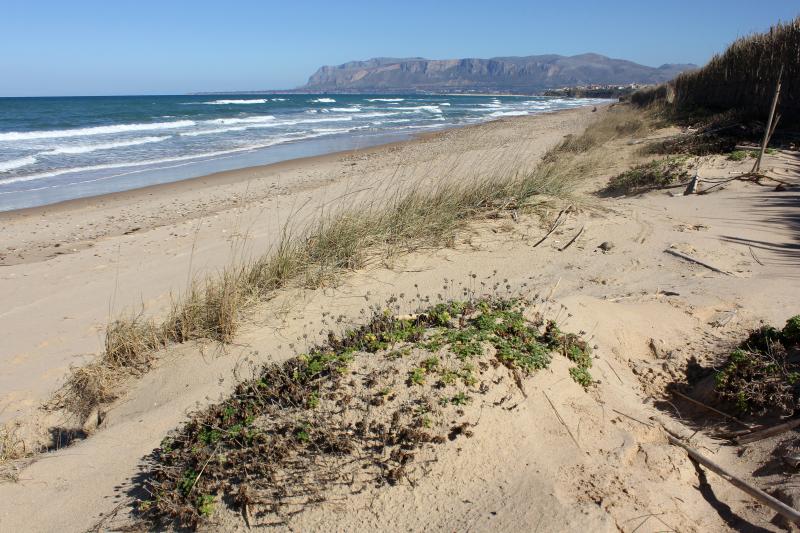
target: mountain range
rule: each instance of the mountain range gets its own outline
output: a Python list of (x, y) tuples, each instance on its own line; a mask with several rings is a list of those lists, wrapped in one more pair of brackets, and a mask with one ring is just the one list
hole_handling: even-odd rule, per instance
[(416, 91), (423, 92), (533, 92), (570, 86), (603, 85), (652, 84), (670, 80), (682, 71), (697, 68), (695, 64), (665, 64), (658, 67), (650, 67), (630, 61), (610, 58), (599, 54), (588, 53), (574, 56), (540, 55), (520, 57), (498, 57), (487, 59), (467, 58), (463, 59), (431, 60), (423, 58), (375, 58), (364, 61), (354, 61), (335, 66), (322, 66), (310, 77), (307, 84), (297, 90), (319, 92), (332, 92), (379, 93)]

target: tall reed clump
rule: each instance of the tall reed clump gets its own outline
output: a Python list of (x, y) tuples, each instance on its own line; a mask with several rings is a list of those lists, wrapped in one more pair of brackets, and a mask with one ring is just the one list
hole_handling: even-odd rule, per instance
[(736, 109), (749, 116), (764, 119), (769, 111), (778, 78), (781, 75), (782, 85), (779, 107), (783, 126), (800, 124), (800, 16), (792, 22), (775, 24), (768, 32), (737, 39), (724, 53), (714, 56), (706, 66), (698, 70), (681, 74), (672, 83), (675, 89), (676, 105), (677, 109), (704, 108), (714, 110)]
[(106, 330), (105, 351), (97, 361), (75, 370), (59, 396), (62, 406), (84, 418), (100, 404), (110, 401), (118, 394), (120, 381), (146, 371), (152, 363), (155, 351), (162, 347), (195, 339), (209, 339), (222, 342), (230, 342), (246, 312), (257, 302), (266, 300), (277, 290), (290, 285), (313, 288), (332, 283), (342, 272), (363, 267), (378, 258), (452, 244), (458, 231), (474, 220), (500, 210), (523, 209), (539, 195), (563, 197), (575, 189), (576, 183), (586, 175), (602, 145), (607, 141), (643, 131), (647, 126), (638, 113), (618, 107), (594, 122), (581, 135), (568, 137), (545, 155), (541, 163), (532, 171), (523, 171), (513, 163), (495, 170), (492, 175), (473, 180), (462, 180), (455, 176), (445, 176), (431, 189), (410, 187), (374, 201), (327, 212), (301, 231), (286, 230), (275, 248), (252, 261), (230, 267), (215, 276), (193, 283), (185, 295), (174, 302), (168, 316), (160, 321), (140, 315), (122, 317), (112, 322)]

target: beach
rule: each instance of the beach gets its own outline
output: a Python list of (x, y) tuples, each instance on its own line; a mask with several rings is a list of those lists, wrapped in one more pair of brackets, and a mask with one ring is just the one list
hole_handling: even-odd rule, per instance
[[(753, 444), (744, 458), (693, 427), (707, 412), (659, 400), (691, 364), (714, 365), (722, 348), (763, 322), (782, 324), (798, 299), (794, 218), (797, 210), (797, 188), (779, 193), (753, 183), (732, 182), (713, 194), (685, 196), (660, 190), (620, 198), (599, 194), (610, 178), (646, 159), (640, 145), (687, 134), (675, 126), (643, 126), (647, 119), (622, 105), (506, 119), (428, 134), (408, 141), (218, 174), (99, 197), (1, 214), (2, 233), (11, 239), (0, 268), (4, 326), (11, 332), (3, 348), (2, 417), (19, 439), (46, 428), (59, 446), (14, 463), (14, 481), (0, 485), (0, 520), (10, 529), (121, 529), (139, 524), (136, 511), (150, 464), (188, 420), (228, 397), (262, 365), (302, 359), (327, 333), (361, 325), (376, 308), (413, 318), (428, 303), (491, 294), (533, 302), (532, 318), (555, 321), (591, 346), (591, 382), (583, 386), (574, 379), (572, 360), (555, 353), (549, 367), (517, 377), (498, 362), (475, 366), (476, 382), (466, 388), (472, 398), (445, 397), (450, 409), (441, 443), (421, 450), (408, 475), (414, 483), (348, 485), (328, 490), (294, 516), (257, 515), (258, 505), (237, 511), (214, 498), (213, 516), (198, 529), (240, 531), (261, 527), (282, 530), (390, 530), (529, 530), (531, 524), (543, 531), (721, 531), (736, 529), (714, 510), (714, 500), (726, 502), (738, 519), (775, 532), (770, 509), (753, 504), (721, 477), (700, 478), (694, 462), (664, 438), (664, 427), (715, 453), (715, 461), (754, 484), (780, 483), (781, 473), (753, 474), (771, 458), (773, 443)], [(202, 337), (159, 349), (147, 370), (112, 383), (119, 396), (77, 421), (59, 407), (57, 391), (73, 366), (90, 364), (102, 353), (105, 327), (113, 319), (139, 314), (159, 319), (193, 282), (275, 249), (284, 232), (302, 236), (303, 224), (344, 210), (388, 206), (411, 190), (433, 195), (447, 182), (501, 182), (510, 171), (526, 175), (554, 158), (575, 177), (560, 194), (534, 194), (531, 207), (488, 206), (443, 246), (421, 246), (405, 254), (375, 246), (364, 263), (312, 284), (287, 284), (242, 312), (242, 324), (225, 344)], [(704, 160), (699, 176), (711, 182), (746, 170), (748, 163), (717, 155)], [(797, 152), (779, 151), (765, 156), (764, 168), (796, 183)], [(376, 358), (398, 388), (420, 387), (393, 366), (397, 355)], [(367, 375), (356, 369), (343, 381), (358, 390)], [(585, 132), (599, 136), (584, 149), (571, 153), (572, 142), (588, 139)], [(700, 259), (717, 270), (670, 255), (665, 249)], [(698, 495), (698, 483), (714, 496), (710, 501)], [(450, 389), (431, 382), (430, 394)]]
[(0, 214), (0, 231), (5, 236), (0, 256), (0, 297), (5, 304), (0, 316), (6, 331), (13, 331), (0, 351), (4, 370), (0, 378), (0, 419), (6, 421), (34, 411), (61, 385), (70, 366), (90, 362), (102, 348), (105, 324), (118, 314), (164, 313), (173, 298), (186, 290), (191, 280), (211, 274), (222, 267), (266, 251), (276, 243), (287, 223), (299, 227), (303, 221), (333, 206), (366, 198), (387, 199), (403, 184), (433, 183), (441, 176), (496, 172), (490, 168), (502, 159), (523, 159), (532, 168), (546, 149), (568, 134), (579, 132), (591, 116), (591, 107), (529, 117), (517, 117), (422, 136), (415, 140), (244, 169), (108, 195)]

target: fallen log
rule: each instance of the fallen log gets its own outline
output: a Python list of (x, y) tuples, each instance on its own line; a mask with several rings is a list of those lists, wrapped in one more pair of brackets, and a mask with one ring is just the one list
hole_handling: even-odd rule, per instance
[(688, 454), (690, 458), (714, 472), (733, 485), (749, 495), (761, 503), (767, 506), (792, 522), (800, 524), (800, 512), (778, 500), (772, 496), (725, 470), (719, 465), (707, 458), (675, 436), (669, 433), (666, 429), (669, 442), (684, 449)]

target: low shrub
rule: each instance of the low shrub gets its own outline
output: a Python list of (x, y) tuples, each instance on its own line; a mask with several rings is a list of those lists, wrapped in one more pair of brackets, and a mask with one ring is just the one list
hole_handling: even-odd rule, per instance
[(610, 179), (607, 186), (600, 192), (607, 195), (622, 195), (635, 194), (662, 187), (673, 185), (687, 179), (689, 174), (685, 167), (685, 159), (680, 157), (671, 157), (653, 161), (637, 166)]
[(800, 314), (789, 319), (782, 331), (770, 326), (764, 326), (754, 331), (730, 355), (721, 369), (715, 374), (715, 391), (720, 398), (733, 406), (741, 413), (760, 415), (794, 415), (800, 407), (800, 361), (797, 356), (800, 349)]

